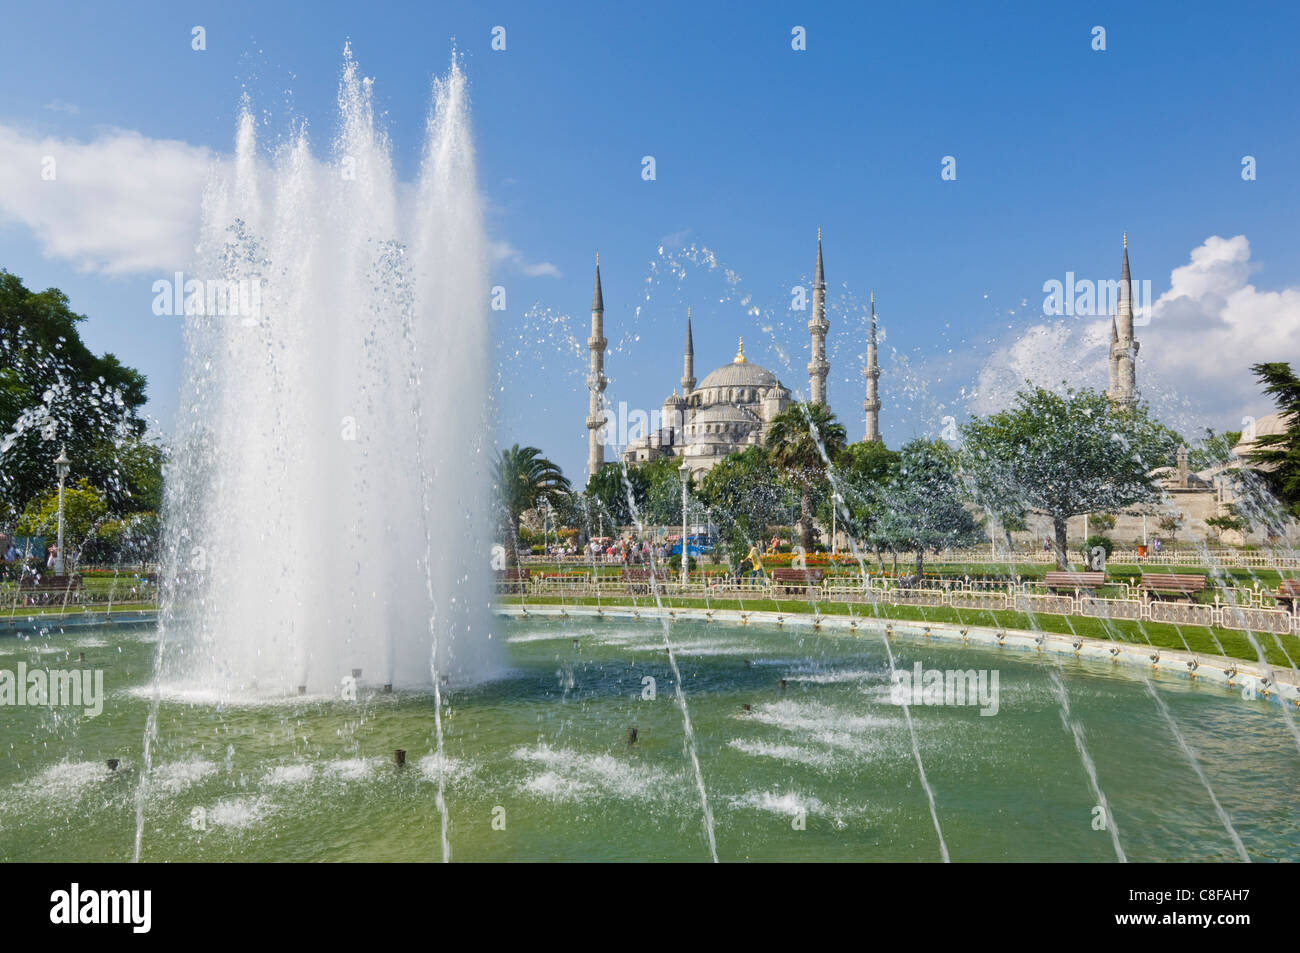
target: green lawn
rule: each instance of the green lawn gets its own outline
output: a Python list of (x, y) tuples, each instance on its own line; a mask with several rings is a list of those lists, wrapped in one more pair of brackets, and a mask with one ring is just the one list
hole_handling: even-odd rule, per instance
[[(1024, 613), (1006, 610), (971, 610), (946, 607), (881, 606), (882, 617), (908, 621), (926, 621), (988, 626), (1076, 635), (1103, 640), (1109, 639), (1218, 656), (1222, 654), (1254, 662), (1259, 658), (1244, 631), (1126, 620), (1104, 620), (1088, 617), (1041, 614), (1032, 618)], [(664, 606), (674, 608), (707, 608), (811, 614), (813, 608), (808, 601), (765, 599), (700, 599), (663, 596)], [(653, 598), (626, 599), (550, 596), (500, 596), (498, 603), (514, 605), (574, 605), (637, 606), (650, 612), (657, 608)], [(1300, 659), (1300, 637), (1257, 632), (1255, 638), (1270, 664), (1292, 668), (1293, 659)], [(857, 603), (821, 602), (816, 606), (820, 614), (872, 616), (872, 607)]]

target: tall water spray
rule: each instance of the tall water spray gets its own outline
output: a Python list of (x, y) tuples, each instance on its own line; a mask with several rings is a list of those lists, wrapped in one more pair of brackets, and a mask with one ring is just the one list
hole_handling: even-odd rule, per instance
[(219, 697), (333, 691), (358, 667), (369, 681), (415, 686), (431, 684), (433, 670), (462, 681), (487, 675), (495, 658), (487, 631), (487, 524), (488, 272), (464, 77), (456, 63), (435, 83), (419, 179), (412, 185), (397, 181), (387, 138), (375, 122), (371, 84), (345, 49), (336, 138), (328, 160), (315, 159), (302, 129), (267, 154), (258, 150), (258, 123), (247, 100), (240, 113), (233, 160), (217, 174), (205, 195), (196, 276), (229, 289), (224, 315), (186, 303), (187, 371), (167, 500), (167, 566), (160, 676), (163, 682)]

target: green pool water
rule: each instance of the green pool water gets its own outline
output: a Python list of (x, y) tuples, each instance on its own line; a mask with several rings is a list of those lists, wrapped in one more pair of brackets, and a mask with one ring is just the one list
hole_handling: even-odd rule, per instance
[[(897, 667), (998, 672), (998, 714), (983, 717), (976, 706), (913, 706), (910, 731), (901, 708), (891, 702), (888, 659), (879, 634), (836, 635), (701, 623), (673, 623), (669, 633), (677, 653), (721, 861), (937, 861), (940, 846), (913, 750), (913, 734), (953, 861), (1116, 861), (1111, 831), (1096, 829), (1097, 801), (1050, 676), (1058, 673), (1129, 861), (1237, 860), (1238, 856), (1207, 792), (1138, 673), (1112, 666), (999, 650), (892, 641)], [(683, 725), (659, 622), (499, 621), (494, 629), (504, 645), (501, 677), (476, 687), (449, 686), (444, 699), (446, 801), (453, 861), (706, 861), (709, 854), (696, 778), (684, 751)], [(363, 681), (355, 701), (308, 697), (247, 706), (191, 704), (168, 694), (161, 704), (142, 840), (143, 860), (437, 860), (441, 856), (431, 693), (384, 693)], [(0, 861), (119, 861), (131, 859), (156, 634), (151, 629), (58, 631), (0, 642), (0, 667), (102, 668), (107, 696), (101, 715), (50, 707), (0, 707)], [(1278, 704), (1249, 700), (1186, 679), (1159, 677), (1152, 681), (1253, 860), (1296, 860), (1300, 855), (1300, 756)], [(395, 748), (408, 752), (405, 769), (392, 765)]]

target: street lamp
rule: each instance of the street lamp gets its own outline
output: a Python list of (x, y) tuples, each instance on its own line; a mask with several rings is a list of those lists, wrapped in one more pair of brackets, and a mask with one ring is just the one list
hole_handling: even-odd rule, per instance
[(55, 566), (55, 575), (63, 575), (65, 571), (64, 552), (64, 494), (65, 482), (70, 470), (70, 460), (67, 456), (65, 447), (61, 447), (61, 452), (55, 462), (57, 474), (59, 481), (57, 544)]
[(682, 534), (681, 551), (682, 583), (684, 587), (689, 583), (688, 570), (687, 525), (687, 486), (691, 469), (684, 461), (679, 469), (682, 491)]

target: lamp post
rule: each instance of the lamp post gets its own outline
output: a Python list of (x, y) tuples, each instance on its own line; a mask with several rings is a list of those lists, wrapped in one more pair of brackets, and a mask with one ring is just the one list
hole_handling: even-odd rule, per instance
[(682, 536), (681, 549), (682, 583), (685, 588), (689, 580), (688, 573), (689, 561), (687, 542), (687, 488), (690, 472), (689, 466), (684, 462), (679, 469), (682, 491)]
[(64, 550), (64, 494), (65, 482), (70, 470), (70, 460), (67, 456), (65, 447), (61, 447), (60, 456), (55, 460), (57, 474), (59, 481), (58, 516), (57, 543), (55, 566), (55, 575), (64, 575), (65, 571)]

